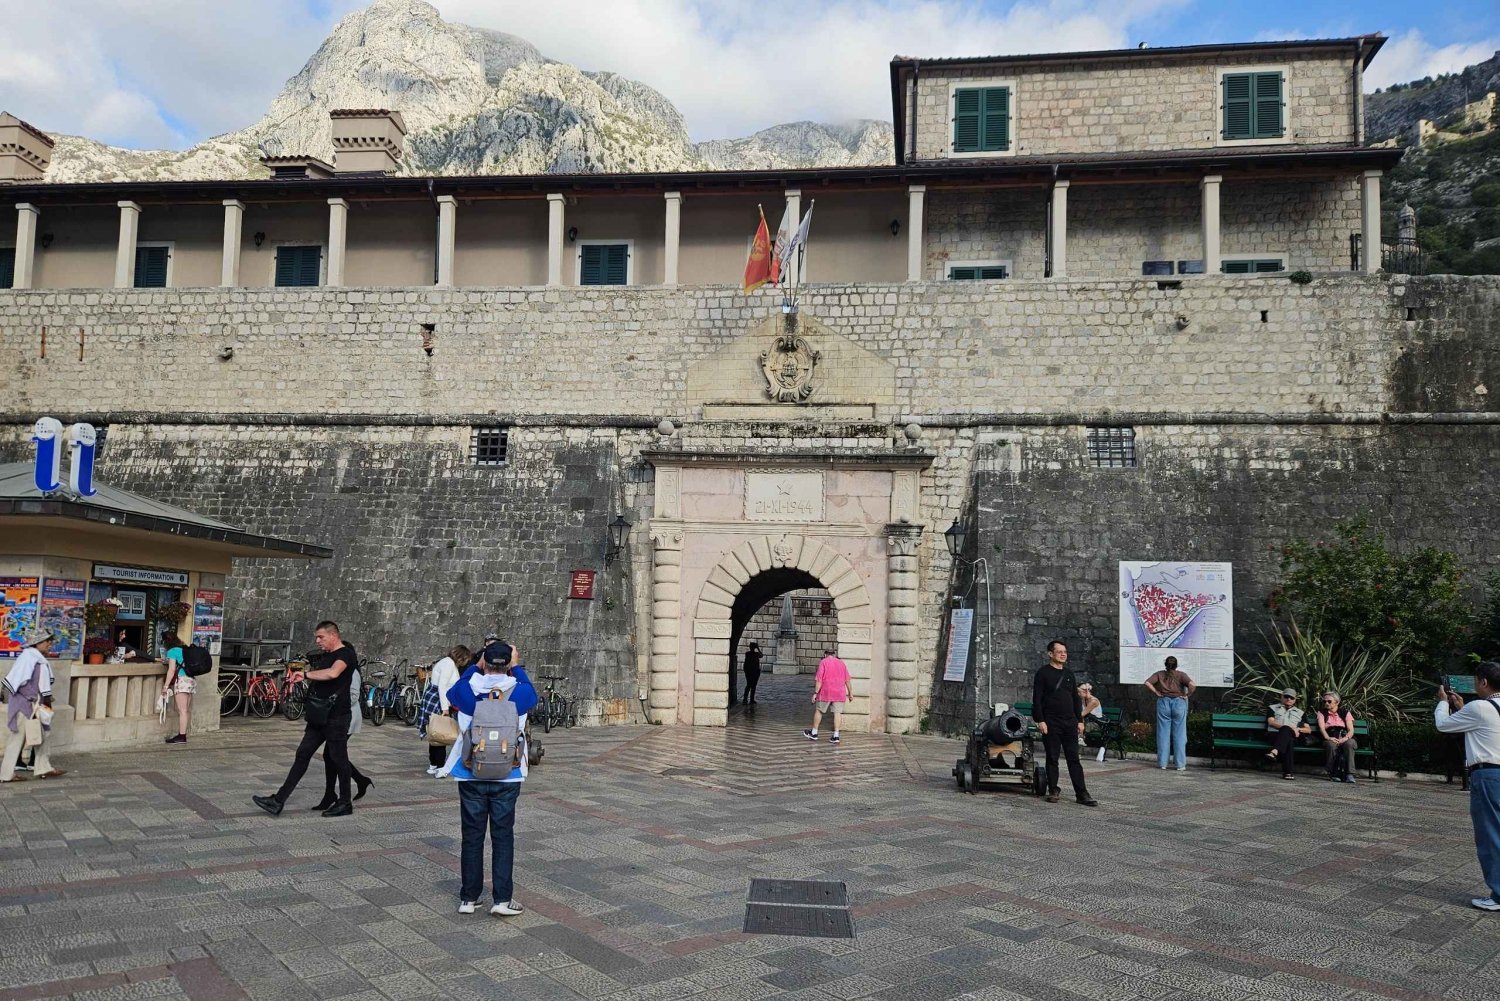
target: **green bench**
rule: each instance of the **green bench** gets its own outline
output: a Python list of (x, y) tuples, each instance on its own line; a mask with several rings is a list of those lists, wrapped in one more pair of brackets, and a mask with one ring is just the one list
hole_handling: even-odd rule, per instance
[[(1125, 722), (1123, 710), (1119, 708), (1103, 707), (1104, 719), (1099, 722), (1096, 717), (1090, 717), (1085, 721), (1093, 720), (1099, 723), (1098, 733), (1100, 742), (1104, 747), (1116, 750), (1120, 760), (1125, 760), (1126, 755), (1125, 742)], [(1012, 708), (1017, 712), (1028, 717), (1032, 716), (1033, 703), (1028, 702), (1015, 704)]]
[[(1258, 767), (1263, 767), (1266, 760), (1264, 756), (1268, 748), (1266, 721), (1269, 715), (1214, 713), (1211, 718), (1211, 768), (1215, 767), (1221, 751), (1249, 750), (1255, 752), (1254, 757)], [(1356, 763), (1364, 761), (1369, 777), (1378, 781), (1378, 758), (1371, 724), (1365, 720), (1355, 720), (1354, 733), (1359, 745), (1356, 751)], [(1320, 739), (1313, 745), (1305, 744), (1300, 737), (1294, 748), (1294, 755), (1312, 755), (1321, 760), (1326, 753)], [(1317, 739), (1317, 732), (1314, 726), (1312, 738)]]

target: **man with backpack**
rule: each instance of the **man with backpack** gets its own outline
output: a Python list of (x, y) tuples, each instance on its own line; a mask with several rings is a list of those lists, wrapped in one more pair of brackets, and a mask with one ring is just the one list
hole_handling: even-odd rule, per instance
[(475, 665), (464, 672), (446, 694), (450, 704), (458, 710), (459, 738), (436, 777), (452, 776), (458, 782), (462, 840), (460, 914), (474, 914), (483, 886), (483, 860), (486, 826), (490, 834), (493, 901), (491, 916), (511, 916), (521, 914), (524, 908), (514, 899), (514, 827), (518, 796), (528, 771), (524, 734), (527, 713), (538, 703), (538, 696), (514, 646), (495, 640), (484, 647)]

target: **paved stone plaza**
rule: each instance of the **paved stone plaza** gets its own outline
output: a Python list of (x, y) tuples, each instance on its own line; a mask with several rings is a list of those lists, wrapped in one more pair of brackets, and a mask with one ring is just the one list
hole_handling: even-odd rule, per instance
[[(851, 735), (839, 749), (800, 738), (805, 680), (765, 677), (753, 717), (737, 708), (728, 729), (622, 727), (555, 732), (521, 799), (517, 877), (526, 915), (508, 920), (456, 914), (458, 831), (454, 786), (424, 777), (425, 756), (411, 729), (389, 724), (356, 737), (351, 754), (378, 782), (351, 819), (328, 820), (306, 812), (320, 794), (316, 767), (280, 819), (261, 815), (248, 798), (279, 783), (300, 727), (281, 721), (232, 721), (223, 732), (185, 746), (61, 757), (66, 779), (9, 786), (0, 793), (0, 999), (573, 999), (751, 999), (765, 997), (935, 999), (1218, 998), (1493, 998), (1500, 994), (1500, 919), (1465, 906), (1481, 886), (1469, 836), (1465, 796), (1456, 786), (1392, 780), (1349, 787), (1241, 771), (1161, 773), (1145, 758), (1088, 766), (1102, 809), (1046, 804), (1007, 790), (962, 796), (948, 773), (961, 744), (940, 738)], [(853, 940), (743, 935), (746, 887), (755, 876), (846, 881), (857, 935)]]

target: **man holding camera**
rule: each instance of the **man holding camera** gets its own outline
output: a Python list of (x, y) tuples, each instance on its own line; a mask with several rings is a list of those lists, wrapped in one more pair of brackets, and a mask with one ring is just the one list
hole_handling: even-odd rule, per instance
[(1477, 665), (1475, 677), (1475, 698), (1466, 705), (1462, 696), (1441, 683), (1438, 690), (1439, 700), (1435, 708), (1435, 724), (1438, 730), (1447, 733), (1463, 733), (1466, 763), (1470, 780), (1470, 811), (1478, 859), (1490, 895), (1471, 899), (1471, 906), (1485, 911), (1500, 911), (1500, 702), (1495, 701), (1500, 692), (1500, 663), (1486, 661)]

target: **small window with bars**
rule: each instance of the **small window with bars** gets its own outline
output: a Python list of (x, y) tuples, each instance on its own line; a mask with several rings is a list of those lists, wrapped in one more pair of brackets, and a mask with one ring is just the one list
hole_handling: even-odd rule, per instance
[(320, 285), (322, 254), (322, 245), (284, 245), (276, 248), (274, 284), (278, 287), (315, 287)]
[(8, 289), (14, 286), (14, 277), (15, 247), (0, 247), (0, 289)]
[(168, 284), (168, 274), (171, 255), (171, 246), (164, 244), (152, 244), (150, 245), (138, 245), (136, 249), (133, 285), (137, 288), (165, 288)]
[(579, 284), (584, 286), (607, 285), (628, 285), (630, 276), (630, 245), (626, 243), (596, 243), (579, 246)]
[(506, 464), (508, 457), (508, 428), (474, 428), (471, 434), (471, 459), (474, 464), (481, 466), (497, 466)]
[(1087, 449), (1089, 464), (1096, 468), (1132, 468), (1136, 467), (1135, 434), (1133, 427), (1116, 427), (1096, 426), (1087, 428)]
[(1001, 280), (1010, 278), (1010, 262), (993, 262), (991, 263), (961, 264), (953, 264), (948, 267), (948, 280)]

